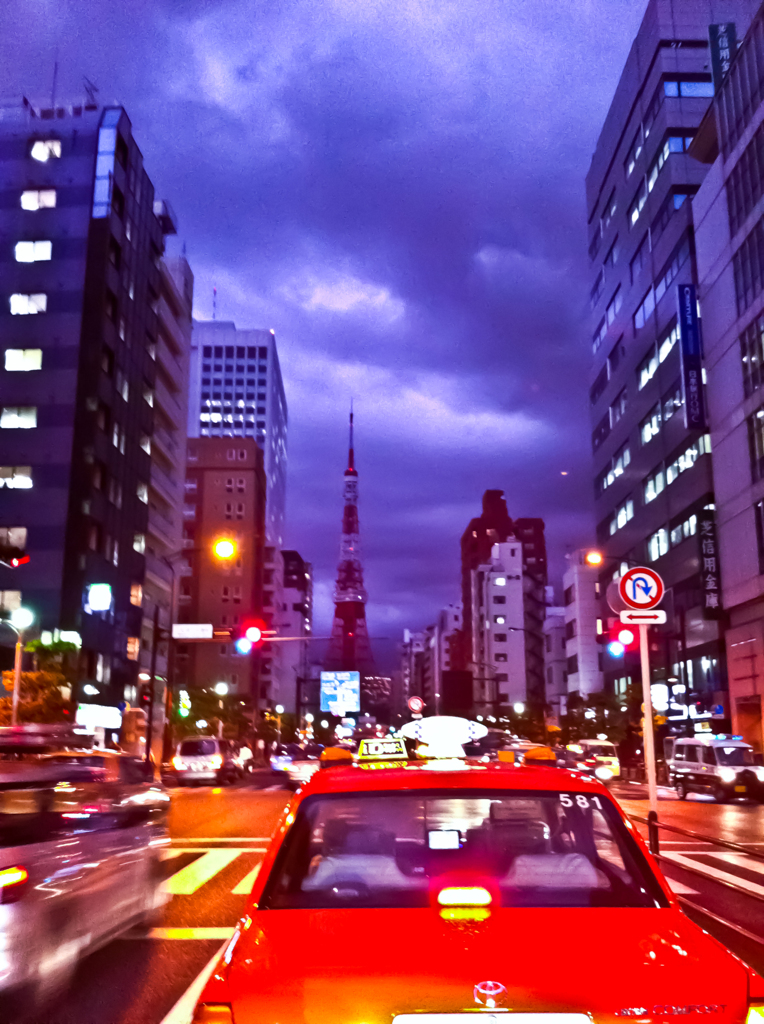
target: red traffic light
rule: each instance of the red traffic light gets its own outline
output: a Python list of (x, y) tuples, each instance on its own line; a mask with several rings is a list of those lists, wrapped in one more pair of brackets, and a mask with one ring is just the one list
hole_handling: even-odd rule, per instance
[(637, 632), (634, 628), (618, 624), (610, 629), (603, 635), (603, 639), (606, 645), (607, 650), (611, 657), (618, 658), (623, 657), (626, 652), (634, 649), (638, 646), (639, 640)]
[(245, 655), (250, 653), (253, 647), (260, 647), (263, 641), (263, 635), (267, 627), (263, 620), (246, 620), (238, 629), (235, 634), (234, 646), (239, 654)]

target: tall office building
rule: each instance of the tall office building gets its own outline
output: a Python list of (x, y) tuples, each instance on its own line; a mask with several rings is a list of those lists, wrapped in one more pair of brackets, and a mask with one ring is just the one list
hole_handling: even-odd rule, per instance
[(692, 152), (711, 166), (694, 203), (704, 355), (708, 378), (707, 394), (715, 484), (715, 517), (707, 517), (697, 535), (704, 574), (705, 603), (709, 614), (723, 614), (728, 623), (726, 636), (731, 724), (760, 754), (764, 747), (764, 262), (762, 258), (764, 219), (764, 8), (760, 8), (698, 132)]
[(234, 323), (222, 321), (194, 321), (190, 367), (190, 393), (188, 411), (188, 437), (252, 437), (263, 451), (266, 482), (265, 528), (267, 544), (277, 549), (283, 547), (286, 490), (287, 442), (287, 407), (274, 331), (237, 329)]
[[(238, 628), (248, 620), (261, 618), (263, 610), (263, 548), (265, 493), (262, 451), (252, 438), (197, 438), (188, 441), (184, 510), (184, 558), (179, 564), (179, 621), (183, 623), (210, 623), (215, 627)], [(174, 677), (177, 686), (211, 688), (223, 683), (228, 692), (251, 696), (258, 702), (270, 700), (269, 684), (261, 678), (259, 653), (238, 655), (234, 643), (177, 644)], [(215, 544), (224, 538), (232, 541), (235, 549), (233, 557), (221, 559), (215, 555)]]
[(117, 703), (137, 682), (150, 510), (153, 433), (159, 419), (153, 399), (164, 386), (159, 372), (162, 235), (175, 229), (166, 206), (154, 203), (154, 192), (124, 108), (90, 103), (41, 108), (25, 100), (0, 109), (0, 234), (3, 239), (0, 274), (0, 453), (0, 531), (28, 551), (31, 561), (15, 570), (0, 568), (0, 600), (5, 611), (21, 602), (35, 613), (35, 625), (46, 634), (62, 633), (81, 645), (79, 676), (95, 685), (101, 703)]
[[(677, 327), (677, 285), (696, 281), (692, 202), (707, 169), (687, 152), (713, 92), (708, 44), (709, 23), (735, 21), (741, 35), (756, 5), (746, 0), (650, 0), (601, 132), (586, 181), (591, 285), (590, 289), (593, 359), (590, 394), (598, 543), (606, 556), (602, 585), (633, 562), (652, 564), (665, 580), (671, 617), (653, 658), (654, 681), (686, 686), (710, 707), (725, 684), (723, 644), (716, 621), (704, 618), (697, 535), (699, 519), (714, 505), (709, 434), (685, 425)], [(605, 688), (611, 692), (628, 685), (628, 674), (639, 669), (604, 658)]]
[[(563, 592), (565, 635), (565, 688), (567, 693), (577, 693), (583, 699), (603, 690), (603, 676), (600, 663), (603, 649), (598, 640), (598, 620), (600, 616), (598, 578), (599, 570), (587, 564), (585, 558), (586, 550), (579, 550), (567, 555), (568, 566), (563, 576)], [(565, 705), (563, 700), (563, 714)]]
[(472, 671), (475, 679), (482, 678), (484, 671), (475, 660), (476, 640), (476, 624), (482, 621), (479, 608), (474, 607), (474, 592), (473, 571), (491, 562), (494, 546), (515, 537), (522, 549), (522, 611), (517, 620), (505, 622), (524, 636), (525, 684), (525, 699), (537, 709), (543, 707), (545, 682), (543, 626), (546, 602), (547, 564), (543, 520), (536, 518), (510, 519), (502, 490), (488, 490), (483, 494), (481, 515), (471, 520), (461, 539), (461, 571), (463, 616), (462, 643), (456, 637), (453, 647), (456, 655), (452, 669)]

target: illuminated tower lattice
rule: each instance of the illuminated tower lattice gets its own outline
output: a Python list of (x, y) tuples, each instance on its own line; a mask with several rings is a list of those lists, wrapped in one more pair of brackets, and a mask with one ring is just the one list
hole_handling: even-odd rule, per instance
[(326, 670), (341, 671), (359, 671), (362, 677), (376, 674), (365, 616), (366, 591), (363, 584), (363, 571), (360, 559), (360, 546), (357, 502), (358, 498), (358, 474), (354, 464), (353, 429), (353, 413), (351, 408), (348, 467), (344, 475), (344, 503), (340, 558), (336, 585), (334, 590), (335, 614), (325, 664)]

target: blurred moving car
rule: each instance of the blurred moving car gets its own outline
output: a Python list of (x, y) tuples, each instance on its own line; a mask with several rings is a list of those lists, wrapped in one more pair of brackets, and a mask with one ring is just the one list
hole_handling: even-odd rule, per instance
[(161, 852), (170, 843), (166, 824), (170, 798), (162, 786), (149, 777), (142, 761), (114, 752), (59, 753), (41, 757), (36, 762), (10, 761), (0, 763), (0, 1020), (36, 1020), (39, 1008), (65, 989), (80, 958), (135, 924), (149, 921), (167, 899), (162, 888)]
[(306, 755), (303, 747), (296, 743), (288, 743), (286, 744), (277, 744), (271, 754), (270, 759), (271, 769), (275, 772), (286, 772), (289, 766), (293, 761), (306, 759)]
[(600, 780), (604, 782), (620, 777), (621, 773), (620, 763), (617, 750), (614, 744), (608, 740), (590, 739), (579, 739), (574, 744), (569, 744), (568, 749), (574, 753), (583, 755), (582, 760), (587, 761), (594, 757), (597, 767), (604, 770), (595, 773)]
[(206, 783), (223, 785), (231, 783), (243, 775), (243, 770), (237, 762), (235, 744), (228, 740), (209, 736), (196, 736), (186, 738), (179, 743), (172, 761), (175, 784), (180, 785)]
[[(667, 1021), (691, 1002), (694, 1012), (718, 1014), (730, 1022), (743, 1022), (752, 1004), (764, 1004), (764, 980), (686, 917), (638, 834), (601, 783), (554, 768), (434, 760), (406, 765), (358, 764), (319, 772), (285, 810), (257, 878), (247, 909), (201, 995), (193, 1021), (244, 1024), (384, 1020), (396, 1024), (455, 1024), (464, 1013), (521, 1011), (523, 1022), (581, 1024), (639, 1015), (641, 1020)], [(295, 934), (311, 956), (295, 957)]]
[(675, 787), (678, 797), (684, 800), (690, 792), (710, 793), (719, 804), (735, 798), (753, 798), (760, 801), (764, 800), (764, 766), (757, 765), (753, 748), (738, 736), (697, 735), (693, 737), (668, 738), (664, 739), (664, 750), (669, 777), (669, 783)]

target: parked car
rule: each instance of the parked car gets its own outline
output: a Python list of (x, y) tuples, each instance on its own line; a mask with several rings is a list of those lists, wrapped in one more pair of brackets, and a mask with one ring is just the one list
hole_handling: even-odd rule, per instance
[(717, 802), (723, 803), (735, 798), (745, 797), (764, 801), (764, 767), (757, 764), (753, 748), (738, 736), (698, 735), (692, 737), (667, 738), (664, 742), (664, 750), (669, 778), (669, 784), (674, 786), (680, 799), (685, 799), (690, 792), (710, 793)]
[(29, 761), (0, 762), (0, 1015), (0, 1020), (38, 1020), (40, 1009), (66, 988), (79, 959), (136, 924), (150, 922), (167, 898), (162, 889), (161, 853), (169, 841), (167, 822), (169, 797), (162, 785), (149, 778), (141, 761), (116, 753), (60, 752)]

